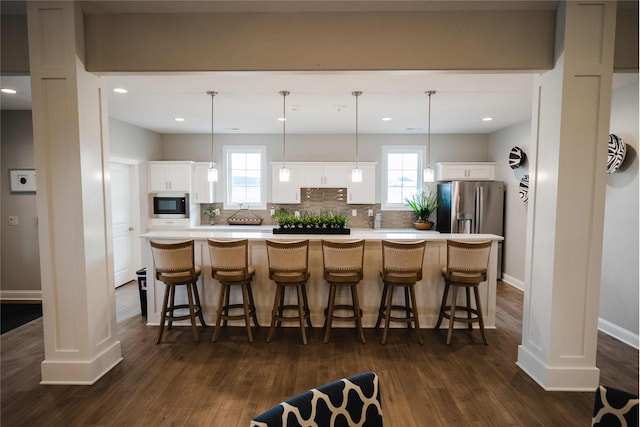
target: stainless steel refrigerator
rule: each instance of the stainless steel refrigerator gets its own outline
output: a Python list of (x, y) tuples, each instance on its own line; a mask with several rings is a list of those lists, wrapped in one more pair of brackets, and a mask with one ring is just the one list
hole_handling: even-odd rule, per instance
[[(503, 181), (453, 181), (437, 183), (438, 198), (440, 203), (437, 212), (436, 230), (445, 233), (492, 234), (503, 236), (503, 225), (505, 188)], [(499, 242), (498, 263), (498, 278), (501, 278), (502, 264), (502, 242)]]

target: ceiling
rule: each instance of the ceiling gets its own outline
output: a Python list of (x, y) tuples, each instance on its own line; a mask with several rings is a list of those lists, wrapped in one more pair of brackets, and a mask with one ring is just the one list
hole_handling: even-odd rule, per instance
[[(278, 92), (286, 89), (291, 93), (286, 98), (287, 133), (310, 134), (346, 134), (355, 132), (355, 97), (350, 93), (356, 89), (364, 92), (359, 98), (358, 126), (360, 134), (425, 134), (428, 126), (428, 97), (423, 94), (427, 90), (435, 90), (431, 103), (431, 133), (489, 133), (530, 119), (534, 74), (490, 74), (423, 72), (233, 72), (104, 76), (109, 91), (108, 100), (109, 116), (161, 134), (176, 133), (209, 133), (211, 129), (211, 98), (206, 92), (213, 89), (219, 93), (214, 99), (214, 133), (273, 134), (282, 133), (283, 98)], [(1, 109), (31, 109), (29, 77), (3, 75), (1, 85), (19, 90), (15, 95), (1, 94), (0, 101)], [(638, 74), (615, 74), (613, 87), (619, 87), (638, 80)], [(127, 88), (128, 93), (121, 95), (111, 91), (117, 87)], [(184, 118), (184, 122), (175, 122), (176, 117)], [(492, 121), (483, 121), (483, 117), (493, 117)]]

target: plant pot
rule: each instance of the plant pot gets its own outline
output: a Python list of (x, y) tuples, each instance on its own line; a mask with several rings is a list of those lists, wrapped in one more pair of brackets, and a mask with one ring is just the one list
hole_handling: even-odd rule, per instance
[(430, 221), (423, 222), (419, 222), (415, 221), (417, 222), (413, 222), (413, 225), (416, 229), (421, 230), (428, 230), (432, 228), (434, 224), (434, 222)]

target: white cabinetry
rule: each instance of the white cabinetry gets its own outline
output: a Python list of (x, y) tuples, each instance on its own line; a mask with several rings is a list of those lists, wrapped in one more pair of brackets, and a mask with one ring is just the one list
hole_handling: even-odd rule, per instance
[(161, 192), (174, 192), (189, 193), (191, 186), (191, 168), (192, 162), (186, 162), (160, 161), (158, 162), (148, 162), (148, 187), (150, 193)]
[(208, 171), (209, 163), (205, 162), (194, 163), (193, 170), (193, 178), (191, 196), (191, 203), (203, 204), (214, 203), (214, 198), (213, 183), (208, 181)]
[(480, 181), (491, 181), (495, 180), (495, 162), (440, 162), (436, 164), (436, 180), (439, 181), (463, 180)]
[(283, 166), (283, 162), (272, 162), (272, 186), (271, 203), (296, 204), (300, 203), (300, 167), (294, 163), (287, 163), (287, 167), (290, 171), (290, 178), (288, 182), (279, 182), (279, 171)]
[[(358, 166), (362, 171), (363, 176), (362, 182), (355, 183), (348, 179), (347, 186), (347, 204), (375, 204), (375, 163), (359, 163)], [(349, 172), (355, 167), (355, 163), (349, 166)]]
[(347, 165), (338, 163), (334, 164), (328, 163), (303, 163), (305, 167), (301, 168), (300, 186), (304, 188), (343, 188), (347, 186)]

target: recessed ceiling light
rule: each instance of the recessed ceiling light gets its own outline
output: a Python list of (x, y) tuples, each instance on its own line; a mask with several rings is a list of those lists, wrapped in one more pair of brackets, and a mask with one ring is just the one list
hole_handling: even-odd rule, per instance
[(16, 90), (8, 88), (2, 88), (0, 91), (3, 93), (12, 94), (16, 94), (17, 92)]
[(113, 91), (120, 94), (124, 94), (128, 92), (126, 89), (122, 88), (114, 88)]
[(282, 117), (280, 117), (279, 116), (278, 121), (286, 121), (286, 118)]
[(384, 117), (386, 118), (382, 118), (382, 121), (390, 121), (393, 119), (389, 117)]
[(184, 122), (185, 120), (186, 119), (179, 117), (177, 117), (173, 119), (177, 122)]
[(482, 120), (486, 122), (492, 121), (494, 119), (491, 117), (483, 117)]

